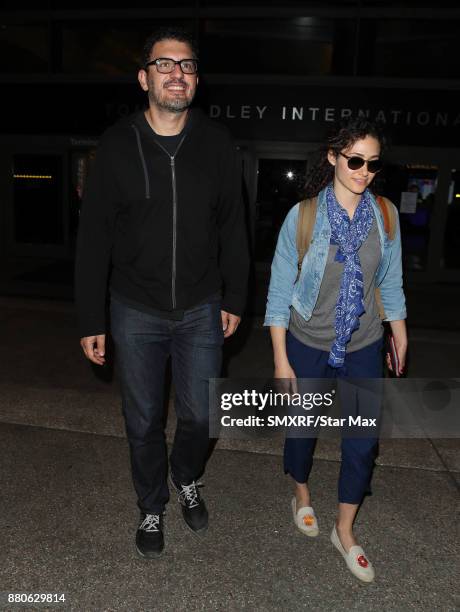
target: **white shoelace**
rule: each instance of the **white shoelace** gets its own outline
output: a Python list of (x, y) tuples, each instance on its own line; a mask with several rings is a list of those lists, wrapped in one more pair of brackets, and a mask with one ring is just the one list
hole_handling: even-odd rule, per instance
[(143, 522), (139, 525), (139, 529), (143, 530), (147, 532), (159, 532), (160, 515), (156, 514), (147, 514)]
[(179, 495), (179, 501), (185, 505), (189, 508), (193, 508), (199, 505), (198, 492), (197, 487), (202, 486), (201, 482), (196, 483), (194, 481), (189, 485), (181, 485), (181, 491)]

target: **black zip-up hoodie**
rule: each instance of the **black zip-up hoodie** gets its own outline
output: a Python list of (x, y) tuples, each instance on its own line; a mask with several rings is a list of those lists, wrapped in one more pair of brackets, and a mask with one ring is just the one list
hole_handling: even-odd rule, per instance
[(109, 272), (111, 268), (110, 286), (115, 293), (141, 305), (164, 311), (187, 309), (222, 290), (222, 309), (240, 316), (245, 305), (248, 270), (248, 253), (244, 209), (241, 196), (241, 165), (233, 142), (226, 128), (208, 118), (199, 110), (192, 109), (188, 114), (187, 123), (173, 157), (160, 144), (142, 112), (125, 119), (106, 131), (100, 142), (84, 195), (78, 236), (76, 266), (76, 299), (81, 337), (106, 333), (105, 309)]

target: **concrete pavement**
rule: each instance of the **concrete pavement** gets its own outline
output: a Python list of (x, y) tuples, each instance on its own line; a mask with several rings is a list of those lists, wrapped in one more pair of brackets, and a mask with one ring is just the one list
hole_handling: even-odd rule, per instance
[[(110, 371), (93, 370), (80, 356), (73, 307), (71, 302), (0, 298), (0, 318), (3, 342), (0, 347), (0, 434), (2, 453), (0, 515), (2, 592), (64, 592), (67, 600), (61, 610), (123, 610), (290, 610), (455, 610), (458, 605), (458, 492), (460, 484), (459, 440), (383, 440), (373, 483), (374, 494), (364, 501), (355, 529), (378, 574), (374, 584), (362, 587), (351, 575), (329, 541), (336, 501), (339, 448), (337, 441), (327, 440), (318, 445), (311, 483), (321, 532), (317, 539), (307, 539), (295, 529), (290, 512), (290, 484), (281, 469), (282, 438), (249, 441), (221, 440), (209, 462), (203, 493), (211, 512), (209, 534), (200, 541), (184, 527), (176, 500), (172, 497), (166, 516), (166, 551), (160, 560), (147, 562), (136, 557), (134, 543), (137, 512), (129, 474), (128, 453), (120, 412), (117, 382)], [(458, 353), (460, 333), (427, 329), (411, 329), (411, 376), (459, 377)], [(226, 347), (226, 374), (235, 377), (271, 375), (271, 357), (268, 335), (253, 318)], [(174, 421), (171, 409), (168, 433), (173, 431)]]

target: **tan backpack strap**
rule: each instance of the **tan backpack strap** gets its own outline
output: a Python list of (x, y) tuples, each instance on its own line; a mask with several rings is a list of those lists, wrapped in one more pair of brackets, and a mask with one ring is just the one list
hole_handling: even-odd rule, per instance
[(303, 260), (309, 248), (313, 233), (316, 218), (317, 202), (317, 197), (314, 198), (302, 200), (299, 205), (299, 210), (297, 226), (296, 242), (298, 258), (298, 272), (297, 279), (299, 276)]
[(382, 214), (384, 221), (384, 229), (387, 234), (389, 239), (393, 240), (395, 236), (396, 224), (396, 215), (393, 204), (386, 198), (382, 196), (377, 196), (376, 199)]
[[(396, 213), (393, 205), (390, 200), (382, 196), (377, 196), (376, 199), (382, 214), (384, 222), (384, 230), (390, 240), (393, 240), (395, 236), (396, 224)], [(379, 313), (381, 320), (384, 320), (386, 317), (381, 296), (380, 288), (375, 288), (375, 297)]]

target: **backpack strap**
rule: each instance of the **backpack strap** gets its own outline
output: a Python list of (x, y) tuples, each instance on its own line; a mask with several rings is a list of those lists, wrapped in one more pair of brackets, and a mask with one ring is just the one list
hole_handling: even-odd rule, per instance
[(384, 230), (390, 240), (393, 240), (395, 236), (396, 224), (396, 216), (395, 212), (394, 207), (390, 200), (382, 196), (376, 196), (376, 201), (379, 207), (383, 217), (384, 223)]
[(297, 281), (299, 277), (303, 260), (309, 248), (312, 238), (316, 218), (317, 204), (317, 197), (313, 197), (315, 198), (302, 200), (299, 205), (296, 239), (297, 252), (298, 256), (298, 266)]
[[(382, 196), (376, 196), (376, 201), (381, 211), (384, 222), (384, 230), (390, 240), (393, 240), (395, 236), (396, 224), (396, 215), (394, 207), (390, 200)], [(375, 296), (381, 320), (384, 320), (386, 317), (381, 297), (380, 289), (376, 286), (375, 292)]]

